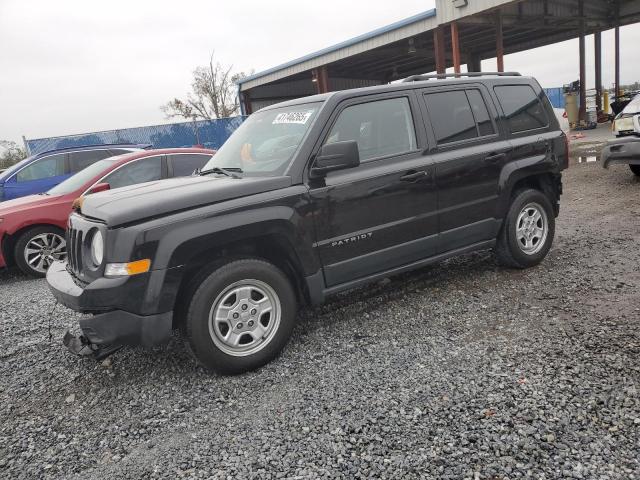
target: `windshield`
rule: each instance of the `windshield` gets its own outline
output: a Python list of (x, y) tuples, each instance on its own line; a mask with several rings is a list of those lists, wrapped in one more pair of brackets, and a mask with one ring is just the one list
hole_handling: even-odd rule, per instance
[(640, 113), (640, 95), (636, 95), (625, 107), (622, 111), (621, 113), (624, 114), (636, 114)]
[(101, 160), (87, 167), (71, 177), (49, 190), (46, 194), (53, 195), (62, 195), (72, 193), (80, 188), (95, 177), (99, 175), (111, 166), (118, 157), (113, 157)]
[(244, 174), (267, 175), (280, 174), (284, 172), (319, 110), (321, 103), (308, 103), (260, 111), (253, 114), (238, 128), (204, 167), (203, 171), (215, 168), (241, 168)]

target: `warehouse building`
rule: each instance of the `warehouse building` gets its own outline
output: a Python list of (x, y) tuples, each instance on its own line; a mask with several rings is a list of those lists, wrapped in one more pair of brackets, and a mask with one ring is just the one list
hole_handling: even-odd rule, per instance
[[(436, 0), (436, 8), (245, 78), (240, 81), (239, 88), (242, 112), (248, 114), (263, 107), (289, 99), (337, 90), (383, 84), (415, 74), (432, 72), (443, 73), (451, 67), (459, 74), (462, 64), (467, 64), (467, 71), (480, 71), (480, 60), (496, 57), (496, 71), (504, 71), (504, 55), (523, 51), (575, 38), (579, 39), (580, 75), (580, 119), (586, 119), (586, 97), (585, 36), (594, 34), (596, 90), (602, 92), (601, 45), (601, 31), (615, 28), (615, 84), (620, 85), (620, 50), (619, 27), (640, 22), (640, 0)], [(600, 103), (601, 94), (595, 97)]]

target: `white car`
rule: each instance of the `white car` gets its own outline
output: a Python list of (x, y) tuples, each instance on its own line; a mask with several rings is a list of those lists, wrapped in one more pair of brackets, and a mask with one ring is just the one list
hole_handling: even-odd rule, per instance
[(615, 118), (612, 125), (613, 133), (618, 137), (631, 134), (640, 135), (640, 94), (635, 96)]

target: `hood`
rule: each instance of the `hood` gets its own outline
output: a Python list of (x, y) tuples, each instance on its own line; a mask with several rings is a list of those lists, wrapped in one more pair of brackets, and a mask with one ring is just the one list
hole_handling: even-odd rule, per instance
[(183, 177), (140, 184), (116, 189), (86, 196), (82, 205), (82, 214), (105, 222), (111, 227), (142, 220), (182, 210), (208, 205), (222, 201), (288, 187), (292, 184), (290, 177), (246, 177), (239, 179), (227, 177), (217, 177), (208, 175), (199, 177)]
[(17, 213), (25, 214), (25, 212), (31, 209), (50, 205), (63, 196), (59, 195), (55, 196), (43, 194), (36, 194), (5, 201), (0, 203), (0, 219), (10, 214)]

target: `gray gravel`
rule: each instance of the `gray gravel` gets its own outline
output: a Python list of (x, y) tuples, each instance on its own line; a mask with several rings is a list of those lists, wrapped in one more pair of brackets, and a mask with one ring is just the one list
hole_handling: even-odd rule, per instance
[(167, 346), (151, 350), (122, 350), (103, 364), (74, 357), (61, 347), (61, 334), (78, 319), (75, 313), (54, 305), (43, 280), (30, 280), (9, 271), (0, 274), (0, 478), (401, 478), (476, 479), (557, 478), (640, 479), (640, 184), (624, 166), (604, 172), (597, 163), (572, 166), (565, 177), (565, 194), (554, 248), (542, 266), (523, 272), (495, 268), (488, 253), (474, 254), (337, 297), (320, 309), (303, 311), (292, 342), (278, 360), (257, 372), (230, 378), (208, 374), (195, 365), (177, 337)]

